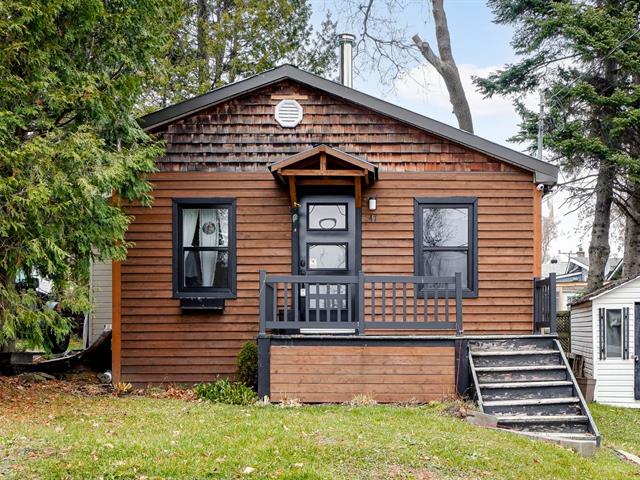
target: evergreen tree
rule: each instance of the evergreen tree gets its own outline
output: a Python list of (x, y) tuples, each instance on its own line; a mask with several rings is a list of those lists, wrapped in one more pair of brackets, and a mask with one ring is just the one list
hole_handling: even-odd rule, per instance
[(157, 62), (158, 76), (149, 84), (145, 104), (147, 110), (164, 107), (285, 63), (290, 63), (316, 74), (325, 74), (335, 67), (335, 24), (328, 15), (318, 32), (310, 25), (311, 9), (308, 0), (180, 0), (182, 5), (179, 17), (179, 24), (173, 35), (172, 46), (168, 54)]
[[(516, 141), (530, 141), (534, 152), (538, 125), (538, 114), (527, 109), (521, 99), (526, 94), (544, 90), (546, 108), (544, 138), (545, 151), (561, 166), (569, 179), (566, 185), (579, 209), (590, 204), (593, 208), (591, 242), (589, 247), (590, 265), (588, 288), (595, 289), (603, 284), (604, 270), (609, 253), (609, 231), (612, 207), (618, 207), (627, 217), (627, 232), (640, 220), (637, 203), (640, 160), (638, 145), (638, 135), (640, 128), (640, 85), (637, 80), (640, 69), (640, 41), (639, 2), (623, 0), (571, 1), (489, 0), (496, 22), (514, 27), (513, 47), (521, 59), (484, 79), (475, 80), (485, 95), (512, 95), (523, 120)], [(640, 251), (627, 253), (640, 258)]]
[(4, 0), (0, 3), (0, 349), (19, 337), (35, 346), (43, 346), (43, 331), (50, 330), (61, 336), (70, 327), (55, 310), (47, 309), (32, 288), (16, 288), (16, 278), (36, 275), (52, 279), (53, 294), (64, 308), (77, 312), (87, 308), (86, 276), (90, 259), (124, 258), (127, 246), (124, 236), (129, 221), (114, 199), (147, 200), (151, 186), (142, 178), (154, 169), (154, 160), (162, 149), (139, 128), (134, 113), (144, 82), (155, 74), (154, 58), (159, 57), (169, 41), (176, 5), (169, 0), (42, 0), (38, 1)]

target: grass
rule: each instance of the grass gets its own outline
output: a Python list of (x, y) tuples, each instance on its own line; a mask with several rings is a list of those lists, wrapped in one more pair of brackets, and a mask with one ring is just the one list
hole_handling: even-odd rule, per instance
[(603, 444), (608, 447), (618, 448), (634, 454), (640, 456), (640, 409), (629, 409), (612, 407), (599, 404), (590, 404), (590, 410), (595, 421), (603, 436)]
[[(298, 407), (260, 406), (242, 407), (181, 400), (140, 397), (87, 396), (80, 392), (67, 392), (52, 383), (50, 387), (34, 386), (14, 391), (0, 390), (0, 478), (148, 478), (401, 479), (564, 479), (589, 478), (626, 479), (640, 476), (640, 469), (622, 461), (605, 447), (594, 458), (584, 459), (566, 449), (503, 432), (481, 429), (447, 415), (445, 403), (416, 407), (372, 406), (312, 406)], [(631, 450), (634, 442), (637, 450), (639, 411), (621, 413), (619, 409), (596, 407), (594, 412), (608, 441)]]

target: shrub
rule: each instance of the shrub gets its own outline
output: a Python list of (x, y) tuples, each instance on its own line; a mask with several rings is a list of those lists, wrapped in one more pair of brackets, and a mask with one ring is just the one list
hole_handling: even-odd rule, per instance
[(234, 405), (250, 405), (257, 401), (257, 394), (250, 388), (239, 382), (230, 382), (227, 380), (219, 380), (213, 383), (200, 384), (195, 387), (195, 394), (199, 399), (206, 400), (216, 403), (222, 403)]
[(238, 379), (240, 382), (256, 391), (258, 386), (258, 352), (256, 344), (249, 341), (244, 343), (238, 355), (237, 359)]

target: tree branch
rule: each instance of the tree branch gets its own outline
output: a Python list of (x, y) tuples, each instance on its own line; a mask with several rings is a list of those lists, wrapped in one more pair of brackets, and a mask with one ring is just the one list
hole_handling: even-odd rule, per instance
[(423, 41), (419, 35), (420, 34), (415, 34), (412, 38), (414, 43), (421, 53), (426, 60), (442, 75), (444, 67), (442, 60), (438, 56), (431, 48), (428, 42)]

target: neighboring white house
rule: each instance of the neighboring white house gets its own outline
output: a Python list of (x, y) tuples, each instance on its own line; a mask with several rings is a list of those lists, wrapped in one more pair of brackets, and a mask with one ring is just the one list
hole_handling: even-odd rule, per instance
[(88, 321), (84, 340), (85, 348), (92, 344), (106, 329), (111, 329), (112, 325), (112, 291), (111, 287), (112, 279), (112, 263), (110, 262), (92, 262), (90, 274), (90, 283), (92, 310), (87, 319)]
[(571, 307), (571, 353), (583, 355), (585, 362), (585, 376), (596, 379), (594, 401), (612, 405), (640, 408), (640, 362), (637, 357), (640, 353), (640, 276), (631, 280), (609, 284), (601, 289), (574, 302)]

